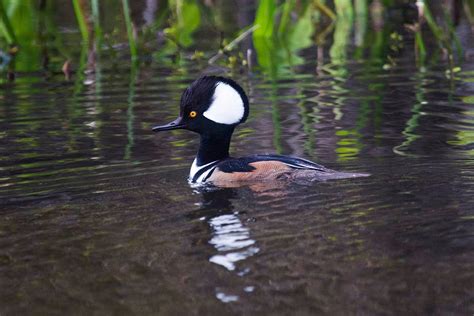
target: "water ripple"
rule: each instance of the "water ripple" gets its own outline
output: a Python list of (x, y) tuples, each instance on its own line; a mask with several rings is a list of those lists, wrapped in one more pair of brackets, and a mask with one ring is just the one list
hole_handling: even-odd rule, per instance
[(234, 271), (236, 268), (236, 263), (246, 259), (258, 253), (260, 248), (253, 246), (255, 244), (255, 240), (251, 239), (249, 229), (245, 227), (239, 218), (237, 213), (217, 216), (209, 220), (209, 224), (212, 230), (212, 237), (209, 241), (209, 244), (213, 245), (219, 254), (214, 255), (208, 260), (211, 262), (224, 267), (230, 271)]

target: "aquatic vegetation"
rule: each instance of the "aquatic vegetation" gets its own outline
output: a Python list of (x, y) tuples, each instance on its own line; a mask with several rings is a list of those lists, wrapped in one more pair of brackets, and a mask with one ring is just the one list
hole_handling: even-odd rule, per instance
[(6, 11), (2, 1), (0, 1), (0, 25), (1, 33), (4, 37), (8, 44), (13, 45), (17, 42), (17, 40), (13, 28), (10, 23), (9, 18)]
[[(148, 54), (159, 60), (177, 61), (191, 57), (201, 59), (213, 57), (202, 55), (202, 45), (194, 40), (195, 34), (205, 32), (224, 43), (235, 43), (230, 46), (222, 43), (220, 50), (216, 48), (218, 59), (224, 54), (228, 57), (221, 60), (222, 65), (232, 68), (244, 67), (249, 64), (248, 54), (256, 59), (261, 70), (273, 77), (289, 71), (304, 61), (299, 52), (312, 46), (323, 47), (314, 58), (321, 61), (327, 49), (331, 61), (343, 75), (346, 54), (355, 54), (359, 59), (380, 60), (391, 67), (396, 65), (396, 54), (389, 53), (394, 33), (412, 32), (417, 63), (422, 67), (429, 58), (438, 58), (447, 60), (448, 75), (452, 75), (457, 61), (463, 58), (463, 46), (457, 35), (458, 16), (462, 13), (473, 24), (474, 6), (471, 1), (453, 1), (450, 5), (419, 0), (415, 2), (368, 0), (335, 0), (331, 1), (315, 0), (293, 0), (279, 1), (261, 0), (256, 3), (254, 20), (246, 25), (231, 25), (222, 6), (206, 1), (186, 0), (153, 1), (142, 7), (127, 0), (121, 0), (121, 6), (113, 6), (108, 2), (73, 0), (70, 7), (60, 8), (58, 3), (50, 0), (36, 1), (2, 1), (0, 3), (0, 48), (12, 56), (11, 62), (16, 65), (9, 70), (22, 71), (39, 70), (44, 57), (41, 48), (47, 46), (49, 56), (60, 51), (60, 56), (70, 59), (70, 54), (65, 52), (64, 37), (71, 37), (64, 33), (64, 22), (57, 16), (59, 12), (70, 11), (76, 22), (75, 28), (80, 36), (80, 41), (90, 49), (90, 39), (94, 40), (94, 51), (98, 54), (105, 49), (110, 53), (127, 54), (133, 59), (146, 59)], [(241, 36), (248, 37), (252, 33), (253, 50), (247, 51), (242, 49)], [(405, 26), (405, 31), (389, 22), (392, 16)], [(137, 11), (148, 17), (145, 23), (138, 17)], [(123, 39), (127, 41), (128, 51), (123, 49)], [(40, 27), (36, 27), (38, 20), (46, 21)], [(410, 40), (409, 34), (402, 39)], [(17, 47), (10, 53), (11, 47)], [(197, 53), (192, 55), (189, 50)], [(402, 14), (402, 19), (396, 16)]]
[(81, 1), (77, 0), (72, 1), (73, 5), (75, 14), (77, 19), (78, 25), (82, 38), (83, 44), (88, 44), (89, 40), (89, 32), (85, 15), (84, 10), (82, 6)]

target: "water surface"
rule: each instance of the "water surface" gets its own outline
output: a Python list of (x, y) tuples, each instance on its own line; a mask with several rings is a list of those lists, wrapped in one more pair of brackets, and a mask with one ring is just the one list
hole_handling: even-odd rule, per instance
[(101, 70), (67, 81), (59, 70), (47, 73), (19, 73), (15, 81), (1, 84), (0, 107), (0, 200), (0, 314), (32, 314), (251, 314), (474, 314), (474, 237), (473, 233), (474, 205), (474, 66), (466, 62), (454, 79), (447, 78), (444, 65), (415, 66), (411, 57), (397, 59), (397, 67), (385, 70), (381, 64), (362, 60), (335, 65), (326, 60), (317, 68), (312, 51), (306, 51), (307, 62), (290, 72), (273, 79), (260, 73), (225, 73), (241, 83), (250, 96), (251, 112), (248, 122), (236, 130), (231, 154), (274, 153), (298, 155), (338, 170), (370, 173), (372, 177), (279, 187), (262, 185), (231, 189), (202, 190), (189, 187), (186, 177), (198, 145), (197, 135), (184, 131), (153, 134), (150, 127), (176, 117), (181, 91), (201, 73), (217, 71), (192, 61), (179, 66), (152, 64), (136, 67), (103, 61)]

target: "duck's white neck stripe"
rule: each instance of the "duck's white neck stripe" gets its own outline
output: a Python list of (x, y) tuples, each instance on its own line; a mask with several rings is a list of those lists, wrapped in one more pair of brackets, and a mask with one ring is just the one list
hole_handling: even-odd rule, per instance
[[(215, 168), (216, 163), (220, 160), (213, 161), (207, 164), (200, 166), (197, 165), (197, 158), (195, 158), (191, 167), (189, 176), (189, 180), (194, 183), (202, 183), (206, 181), (204, 181), (208, 176)], [(201, 173), (197, 179), (195, 179), (195, 176), (199, 173)], [(203, 171), (202, 173), (200, 172)]]

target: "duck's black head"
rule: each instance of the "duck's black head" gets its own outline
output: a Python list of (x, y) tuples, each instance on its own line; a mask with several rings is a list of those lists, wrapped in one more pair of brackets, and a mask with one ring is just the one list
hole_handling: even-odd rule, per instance
[(153, 131), (160, 131), (178, 129), (187, 129), (201, 134), (205, 134), (209, 132), (213, 133), (221, 131), (233, 131), (234, 127), (248, 119), (249, 109), (248, 99), (242, 87), (232, 80), (227, 78), (214, 76), (204, 76), (193, 82), (182, 94), (180, 106), (180, 114), (177, 119), (165, 125), (153, 127)]

